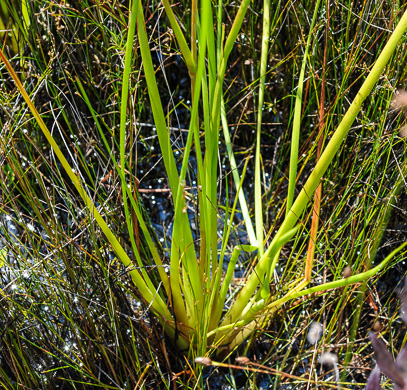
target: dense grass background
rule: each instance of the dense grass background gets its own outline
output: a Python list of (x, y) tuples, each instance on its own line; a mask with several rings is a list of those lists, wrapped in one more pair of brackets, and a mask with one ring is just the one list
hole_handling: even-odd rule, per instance
[[(197, 379), (188, 360), (176, 354), (144, 303), (139, 301), (137, 291), (79, 198), (21, 98), (5, 69), (1, 67), (0, 111), (1, 129), (0, 384), (5, 389), (36, 388), (194, 388)], [(90, 1), (52, 2), (28, 2), (24, 18), (20, 2), (5, 1), (2, 5), (1, 44), (71, 165), (82, 175), (100, 210), (126, 249), (130, 251), (118, 178), (101, 136), (101, 131), (111, 142), (112, 153), (117, 157), (120, 95), (129, 4), (116, 2), (96, 3)], [(324, 179), (321, 210), (312, 284), (340, 277), (346, 265), (356, 274), (377, 263), (406, 239), (405, 198), (404, 189), (405, 141), (397, 135), (406, 118), (391, 110), (390, 101), (395, 90), (405, 88), (405, 47), (402, 43), (360, 114)], [(379, 319), (384, 337), (396, 352), (403, 345), (402, 323), (398, 318), (396, 289), (405, 275), (405, 252), (393, 260), (391, 266), (367, 284), (352, 286), (289, 303), (255, 339), (241, 347), (238, 354), (302, 379), (271, 374), (244, 372), (232, 368), (204, 369), (204, 382), (211, 388), (306, 388), (310, 377), (324, 388), (334, 386), (331, 369), (312, 362), (314, 347), (305, 339), (312, 320), (322, 322), (325, 331), (316, 352), (331, 351), (337, 353), (345, 388), (361, 388), (373, 365), (367, 333)], [(369, 1), (361, 2), (325, 2), (312, 35), (304, 89), (299, 162), (298, 190), (315, 164), (319, 139), (323, 146), (346, 111), (404, 9), (395, 1)], [(262, 132), (262, 166), (265, 233), (272, 233), (282, 220), (286, 192), (294, 96), (313, 9), (312, 2), (274, 1), (272, 5), (272, 26)], [(131, 84), (133, 88), (128, 134), (129, 166), (136, 168), (143, 208), (163, 257), (172, 226), (171, 204), (149, 105), (136, 40)], [(262, 7), (261, 2), (252, 3), (228, 67), (224, 85), (228, 122), (239, 164), (254, 153)], [(151, 1), (143, 6), (162, 102), (167, 111), (173, 146), (181, 164), (189, 117), (189, 78), (160, 3)], [(276, 281), (287, 283), (296, 276), (309, 242), (310, 221), (294, 244), (284, 248)], [(222, 173), (222, 205), (234, 196), (226, 152), (219, 156)], [(237, 290), (253, 260), (240, 261), (231, 295)], [(172, 7), (188, 31), (189, 20), (188, 1)], [(99, 129), (85, 102), (76, 79), (80, 80), (97, 114)], [(235, 3), (224, 3), (226, 30), (236, 11)], [(251, 202), (254, 165), (250, 161), (245, 190)], [(145, 251), (143, 259), (150, 275), (158, 274)], [(235, 242), (246, 242), (236, 218)], [(188, 205), (191, 215), (197, 208), (192, 190)], [(196, 179), (193, 157), (189, 172), (191, 185)], [(322, 102), (325, 126), (318, 126)]]

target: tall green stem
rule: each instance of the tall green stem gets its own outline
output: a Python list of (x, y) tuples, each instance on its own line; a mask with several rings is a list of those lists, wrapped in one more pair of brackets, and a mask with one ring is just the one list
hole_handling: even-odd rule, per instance
[(261, 140), (262, 118), (263, 106), (264, 101), (265, 81), (267, 69), (267, 63), (270, 34), (270, 0), (264, 0), (263, 5), (263, 26), (262, 43), (260, 65), (259, 93), (258, 97), (257, 118), (256, 150), (255, 157), (255, 179), (254, 183), (255, 197), (255, 211), (256, 231), (256, 235), (258, 247), (258, 257), (261, 258), (264, 254), (263, 231), (263, 210), (261, 190), (261, 158), (260, 154)]
[(312, 21), (306, 44), (298, 82), (294, 112), (293, 129), (290, 148), (290, 157), (289, 180), (286, 208), (286, 215), (288, 215), (293, 202), (295, 189), (298, 161), (298, 155), (300, 134), (302, 110), (302, 102), (303, 86), (306, 66), (308, 58), (308, 52), (311, 45), (312, 32), (314, 28), (320, 4), (320, 0), (317, 0), (315, 7)]
[(294, 227), (308, 203), (311, 199), (323, 176), (342, 143), (360, 110), (363, 102), (367, 97), (376, 83), (407, 28), (407, 10), (400, 21), (380, 55), (335, 132), (322, 155), (291, 208), (289, 213), (286, 217), (267, 250), (257, 265), (255, 271), (250, 275), (246, 284), (234, 304), (225, 317), (224, 324), (235, 322), (240, 316), (255, 291), (260, 283), (264, 283), (264, 275), (268, 265), (273, 261), (280, 238)]

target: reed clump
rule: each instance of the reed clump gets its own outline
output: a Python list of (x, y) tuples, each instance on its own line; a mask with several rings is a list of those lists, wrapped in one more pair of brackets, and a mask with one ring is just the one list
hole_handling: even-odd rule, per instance
[[(1, 99), (2, 138), (1, 193), (2, 240), (0, 245), (2, 346), (0, 384), (9, 390), (23, 385), (41, 389), (67, 383), (71, 387), (99, 386), (108, 388), (204, 386), (204, 372), (194, 362), (211, 364), (229, 356), (266, 328), (275, 314), (284, 325), (272, 333), (264, 359), (285, 345), (273, 383), (300, 377), (283, 375), (289, 363), (294, 371), (299, 364), (291, 341), (304, 316), (317, 320), (327, 305), (333, 307), (326, 338), (351, 340), (337, 355), (351, 357), (368, 281), (403, 260), (406, 243), (402, 240), (379, 252), (390, 214), (403, 186), (404, 142), (388, 132), (389, 127), (396, 128), (402, 119), (387, 119), (391, 98), (405, 71), (396, 66), (403, 54), (401, 48), (407, 17), (392, 4), (369, 2), (357, 11), (366, 17), (355, 21), (353, 9), (345, 19), (320, 1), (293, 13), (290, 3), (257, 5), (245, 0), (235, 5), (204, 1), (200, 4), (143, 3), (136, 0), (127, 5), (84, 2), (7, 2), (13, 26), (24, 49), (13, 53), (1, 49), (3, 84)], [(299, 332), (299, 353), (304, 353), (305, 337)], [(336, 326), (351, 322), (345, 336)], [(219, 361), (216, 367), (231, 368)], [(286, 38), (297, 33), (297, 40)]]

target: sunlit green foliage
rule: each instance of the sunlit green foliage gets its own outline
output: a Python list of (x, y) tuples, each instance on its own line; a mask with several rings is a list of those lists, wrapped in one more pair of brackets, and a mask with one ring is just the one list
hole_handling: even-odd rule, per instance
[[(176, 345), (179, 356), (229, 355), (249, 336), (262, 330), (285, 302), (293, 303), (283, 322), (289, 333), (272, 334), (277, 343), (269, 348), (285, 348), (278, 370), (294, 369), (300, 362), (292, 357), (292, 338), (305, 334), (304, 317), (294, 314), (302, 301), (307, 318), (323, 315), (325, 307), (332, 307), (323, 344), (341, 340), (346, 305), (350, 307), (350, 338), (339, 349), (350, 363), (367, 285), (353, 284), (375, 276), (403, 258), (405, 248), (395, 241), (381, 256), (377, 255), (393, 208), (405, 182), (404, 143), (396, 134), (401, 115), (394, 122), (388, 113), (391, 97), (405, 77), (403, 44), (404, 16), (393, 35), (402, 13), (392, 2), (334, 5), (321, 1), (312, 7), (274, 1), (260, 6), (245, 0), (239, 4), (205, 2), (175, 5), (133, 2), (130, 9), (119, 3), (68, 2), (27, 2), (22, 9), (8, 2), (21, 49), (14, 54), (3, 50), (10, 63), (7, 69), (2, 65), (1, 115), (2, 191), (3, 246), (7, 248), (1, 294), (3, 332), (0, 379), (3, 388), (54, 386), (60, 380), (76, 386), (101, 386), (105, 388), (143, 387), (145, 379), (170, 386), (177, 382), (203, 384), (202, 372), (195, 366), (191, 375), (183, 357), (176, 369), (184, 374), (167, 376), (160, 367), (173, 365), (167, 354)], [(142, 194), (155, 194), (154, 189), (143, 187), (144, 169), (157, 170), (165, 184), (173, 216), (159, 238), (143, 204)], [(323, 177), (322, 198), (314, 203), (315, 232), (311, 231), (312, 195)], [(314, 314), (313, 302), (295, 300), (321, 296), (322, 304)], [(245, 280), (240, 284), (235, 277), (235, 269), (243, 269)], [(342, 270), (351, 265), (353, 276), (343, 279)], [(168, 72), (182, 73), (174, 85)], [(181, 124), (178, 117), (179, 108), (186, 109)], [(298, 151), (289, 156), (292, 144), (298, 143)], [(299, 349), (307, 356), (303, 336)], [(287, 208), (287, 192), (294, 205)], [(167, 344), (160, 339), (165, 330)], [(153, 375), (146, 370), (155, 366)]]

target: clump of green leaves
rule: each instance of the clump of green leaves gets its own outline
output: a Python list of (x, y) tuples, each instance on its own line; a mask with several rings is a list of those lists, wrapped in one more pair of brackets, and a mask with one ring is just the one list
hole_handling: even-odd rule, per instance
[[(102, 258), (112, 249), (137, 288), (123, 287), (131, 294), (137, 294), (162, 325), (167, 335), (184, 352), (202, 356), (213, 353), (222, 353), (239, 345), (255, 330), (262, 327), (285, 302), (302, 296), (332, 288), (344, 287), (371, 277), (384, 268), (396, 254), (404, 250), (404, 244), (397, 248), (378, 265), (369, 270), (305, 289), (312, 276), (313, 254), (304, 260), (299, 256), (287, 261), (287, 282), (277, 293), (272, 290), (282, 247), (293, 238), (298, 242), (306, 227), (305, 210), (351, 127), (362, 106), (387, 64), (406, 28), (406, 17), (402, 18), (343, 118), (298, 195), (294, 197), (297, 177), (298, 145), (304, 97), (302, 87), (310, 52), (303, 54), (293, 115), (294, 134), (285, 217), (276, 231), (263, 232), (264, 201), (261, 189), (261, 150), (262, 118), (270, 31), (275, 31), (279, 18), (270, 20), (270, 4), (265, 1), (263, 32), (258, 83), (260, 92), (257, 97), (254, 214), (255, 223), (253, 227), (243, 185), (248, 159), (240, 175), (235, 160), (228, 123), (225, 78), (250, 2), (245, 0), (230, 14), (232, 23), (227, 31), (222, 27), (226, 19), (222, 3), (203, 2), (198, 6), (193, 3), (187, 34), (169, 2), (164, 1), (165, 12), (190, 77), (191, 98), (189, 127), (181, 161), (175, 159), (167, 111), (161, 101), (148, 31), (144, 17), (145, 6), (139, 1), (132, 2), (130, 10), (119, 14), (117, 21), (121, 33), (102, 36), (108, 47), (114, 41), (123, 53), (124, 47), (119, 44), (126, 41), (124, 67), (112, 79), (116, 84), (111, 94), (119, 104), (114, 116), (114, 129), (100, 113), (103, 101), (94, 102), (95, 92), (86, 84), (83, 74), (70, 74), (66, 81), (80, 98), (80, 106), (92, 121), (99, 141), (89, 142), (87, 151), (74, 144), (62, 148), (57, 135), (50, 132), (53, 123), (58, 123), (55, 107), (60, 109), (71, 135), (85, 127), (79, 122), (71, 124), (60, 100), (59, 87), (48, 85), (53, 90), (56, 106), (50, 108), (51, 115), (39, 111), (27, 86), (21, 84), (3, 52), (2, 58), (33, 115), (42, 132), (33, 143), (41, 150), (50, 144), (61, 166), (48, 168), (54, 179), (71, 197), (68, 214), (79, 225), (89, 226), (91, 242), (97, 255), (89, 258), (100, 262), (109, 292), (113, 283)], [(140, 75), (144, 75), (153, 119), (174, 207), (174, 220), (167, 261), (153, 235), (139, 199), (136, 162), (130, 151), (137, 124), (132, 122), (142, 110), (143, 103), (136, 104), (138, 97), (144, 98), (137, 83)], [(111, 164), (111, 174), (120, 182), (121, 192), (113, 192), (123, 205), (124, 227), (119, 224), (100, 194), (106, 188), (96, 179), (86, 163), (86, 158), (94, 149), (104, 150), (101, 162)], [(218, 165), (221, 122), (229, 161), (233, 172), (235, 193), (230, 205), (225, 206), (224, 222), (219, 219), (219, 179), (221, 175)], [(230, 297), (230, 288), (241, 252), (256, 252), (258, 257), (236, 297)], [(191, 153), (196, 157), (196, 200), (198, 241), (194, 238), (187, 212), (190, 182), (188, 174)], [(241, 209), (248, 238), (248, 244), (237, 245), (231, 238), (233, 231), (231, 222)], [(318, 30), (315, 26), (322, 8), (319, 1), (315, 7), (305, 42), (307, 48)], [(49, 202), (49, 210), (31, 203), (39, 222), (46, 227), (55, 205)], [(13, 186), (21, 177), (27, 194), (34, 184), (24, 181), (24, 170), (14, 169), (6, 186)], [(57, 244), (60, 235), (72, 233), (50, 228), (47, 235)], [(109, 314), (113, 322), (119, 307), (112, 304)], [(223, 222), (222, 243), (218, 238), (219, 222)], [(91, 15), (95, 24), (102, 23), (97, 13)], [(115, 57), (107, 50), (108, 63), (113, 63)], [(71, 281), (75, 281), (75, 272), (68, 266)], [(81, 208), (87, 213), (87, 221), (80, 218)], [(41, 65), (51, 60), (45, 52)], [(47, 184), (41, 184), (43, 195), (47, 194)], [(95, 60), (90, 56), (84, 59), (90, 64)], [(37, 175), (38, 182), (44, 183), (44, 177)], [(99, 63), (101, 72), (110, 72)], [(11, 154), (6, 141), (3, 149)], [(11, 162), (17, 166), (18, 156)], [(50, 159), (44, 155), (43, 164)], [(86, 251), (86, 246), (81, 244), (80, 249)], [(51, 69), (44, 67), (44, 75)], [(100, 8), (109, 13), (112, 9)], [(54, 228), (60, 223), (55, 219)]]

